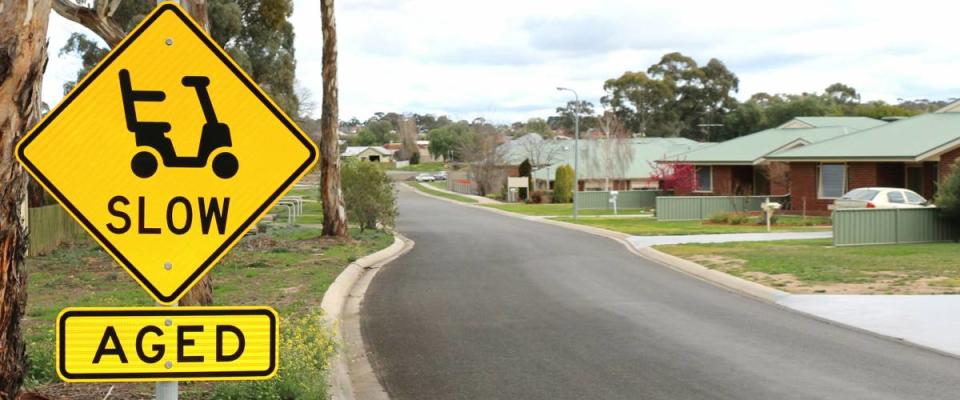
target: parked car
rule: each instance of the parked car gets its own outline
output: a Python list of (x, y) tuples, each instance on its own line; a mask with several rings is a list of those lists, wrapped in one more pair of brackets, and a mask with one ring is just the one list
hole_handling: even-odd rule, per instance
[(861, 188), (853, 190), (847, 193), (840, 198), (834, 201), (833, 209), (870, 208), (886, 209), (893, 208), (919, 208), (934, 207), (926, 199), (911, 190), (898, 188), (871, 187), (869, 188)]
[(447, 173), (446, 171), (442, 171), (433, 175), (436, 181), (437, 180), (442, 181), (446, 181), (447, 179)]
[(436, 179), (433, 175), (426, 173), (421, 173), (414, 178), (418, 182), (432, 182), (436, 180)]

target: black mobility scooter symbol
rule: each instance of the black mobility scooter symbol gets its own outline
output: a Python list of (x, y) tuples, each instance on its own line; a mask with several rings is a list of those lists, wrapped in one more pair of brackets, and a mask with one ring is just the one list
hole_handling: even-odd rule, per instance
[[(165, 167), (172, 168), (202, 168), (206, 166), (212, 153), (221, 147), (228, 148), (232, 145), (229, 126), (218, 121), (207, 90), (209, 78), (202, 76), (186, 76), (182, 78), (182, 84), (195, 90), (206, 121), (203, 125), (198, 153), (195, 157), (181, 157), (177, 155), (171, 140), (165, 136), (172, 126), (166, 122), (149, 122), (139, 121), (136, 114), (135, 102), (159, 102), (165, 99), (164, 91), (133, 90), (129, 72), (125, 68), (119, 72), (119, 78), (126, 121), (127, 129), (135, 135), (136, 146), (153, 148), (159, 154)], [(131, 164), (133, 173), (140, 178), (147, 178), (152, 176), (158, 168), (158, 162), (153, 153), (145, 150), (134, 155)], [(239, 166), (237, 158), (229, 152), (221, 152), (212, 159), (212, 169), (217, 176), (223, 179), (232, 178), (236, 173)]]

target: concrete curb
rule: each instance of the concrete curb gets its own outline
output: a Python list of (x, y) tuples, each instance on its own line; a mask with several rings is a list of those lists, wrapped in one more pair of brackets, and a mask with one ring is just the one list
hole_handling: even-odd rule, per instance
[(710, 269), (690, 261), (650, 248), (639, 248), (633, 245), (627, 240), (631, 235), (605, 229), (520, 214), (474, 204), (464, 203), (428, 194), (411, 187), (407, 188), (422, 195), (464, 206), (468, 206), (511, 217), (553, 225), (605, 237), (620, 242), (631, 252), (638, 256), (661, 265), (694, 277), (726, 289), (753, 297), (769, 303), (775, 303), (780, 299), (790, 295), (788, 293), (718, 271)]
[(332, 399), (342, 400), (365, 399), (388, 399), (387, 393), (380, 384), (367, 357), (359, 326), (359, 307), (368, 286), (381, 267), (409, 251), (414, 245), (413, 241), (395, 232), (393, 244), (384, 249), (359, 259), (347, 266), (337, 277), (324, 294), (321, 304), (325, 323), (333, 329), (335, 343), (341, 343), (339, 350), (330, 361), (330, 373), (327, 377)]

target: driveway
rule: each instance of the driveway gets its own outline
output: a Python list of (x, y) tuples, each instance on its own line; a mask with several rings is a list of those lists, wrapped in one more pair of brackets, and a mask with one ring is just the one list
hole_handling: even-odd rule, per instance
[(585, 233), (457, 205), (401, 190), (399, 230), (417, 242), (413, 250), (382, 269), (369, 286), (361, 311), (361, 330), (374, 368), (391, 397), (399, 399), (955, 399), (960, 391), (960, 360), (926, 350), (829, 324), (776, 306), (744, 297), (637, 257), (615, 241)]

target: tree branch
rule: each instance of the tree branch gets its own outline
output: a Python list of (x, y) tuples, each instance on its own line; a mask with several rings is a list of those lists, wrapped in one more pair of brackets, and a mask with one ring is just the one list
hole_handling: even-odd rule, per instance
[(115, 46), (124, 36), (124, 31), (118, 23), (111, 17), (117, 6), (120, 1), (97, 0), (92, 8), (83, 7), (69, 0), (52, 0), (53, 9), (61, 16), (69, 20), (82, 25), (89, 29), (106, 42), (109, 47)]

